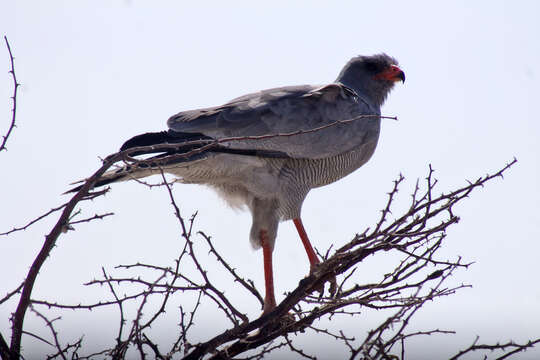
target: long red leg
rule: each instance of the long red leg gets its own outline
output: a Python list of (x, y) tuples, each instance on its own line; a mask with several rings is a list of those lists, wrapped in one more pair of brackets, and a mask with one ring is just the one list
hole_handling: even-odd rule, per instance
[[(315, 265), (321, 263), (315, 252), (310, 242), (304, 227), (300, 218), (295, 218), (293, 221), (304, 246), (306, 252), (310, 262), (310, 268), (313, 272)], [(337, 288), (337, 284), (335, 276), (331, 275), (325, 280), (330, 282), (330, 286), (329, 291), (331, 295), (335, 294)], [(322, 294), (324, 291), (324, 286), (322, 283), (319, 287), (314, 288)]]
[(304, 227), (300, 218), (295, 218), (297, 219), (293, 219), (293, 221), (295, 225), (299, 235), (301, 239), (306, 252), (309, 259), (311, 268), (313, 268), (316, 264), (320, 263), (320, 262), (310, 242)]
[(272, 247), (269, 243), (266, 231), (261, 229), (260, 234), (261, 243), (263, 251), (265, 284), (265, 289), (266, 293), (265, 297), (263, 310), (263, 314), (265, 314), (271, 310), (276, 307), (276, 302), (274, 292), (273, 276), (272, 263)]

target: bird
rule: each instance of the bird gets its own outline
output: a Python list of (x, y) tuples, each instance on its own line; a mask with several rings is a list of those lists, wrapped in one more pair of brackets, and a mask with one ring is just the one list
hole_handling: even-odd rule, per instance
[[(370, 159), (376, 148), (380, 131), (381, 107), (397, 81), (405, 82), (405, 76), (396, 59), (384, 53), (367, 56), (361, 55), (353, 57), (342, 69), (334, 82), (324, 85), (304, 85), (273, 88), (241, 96), (219, 106), (179, 112), (167, 119), (168, 130), (141, 134), (128, 139), (119, 149), (134, 157), (151, 155), (155, 162), (129, 164), (106, 173), (95, 183), (94, 187), (132, 179), (138, 179), (163, 172), (172, 174), (178, 182), (207, 185), (216, 191), (232, 207), (248, 208), (252, 216), (250, 242), (256, 250), (262, 248), (264, 269), (265, 293), (262, 315), (268, 314), (276, 307), (273, 267), (273, 251), (279, 222), (293, 221), (310, 263), (310, 272), (314, 271), (320, 261), (309, 239), (301, 218), (302, 204), (310, 190), (333, 183), (358, 169)], [(166, 149), (157, 145), (175, 145)], [(171, 156), (176, 154), (189, 154), (186, 156)], [(80, 190), (80, 186), (70, 192)]]

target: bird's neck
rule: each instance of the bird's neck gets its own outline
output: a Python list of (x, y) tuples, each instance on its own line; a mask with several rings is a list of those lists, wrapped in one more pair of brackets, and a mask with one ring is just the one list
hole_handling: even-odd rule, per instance
[(380, 108), (385, 101), (390, 89), (385, 88), (377, 85), (377, 83), (363, 81), (360, 79), (355, 78), (346, 73), (341, 75), (337, 78), (336, 82), (340, 83), (352, 89), (361, 97), (365, 100), (369, 101), (376, 108)]

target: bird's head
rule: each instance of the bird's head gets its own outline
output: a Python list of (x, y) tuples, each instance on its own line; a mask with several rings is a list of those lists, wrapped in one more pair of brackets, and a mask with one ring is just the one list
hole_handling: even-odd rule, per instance
[(397, 60), (385, 53), (369, 56), (358, 56), (351, 59), (345, 66), (339, 75), (337, 81), (347, 86), (352, 88), (360, 94), (369, 98), (378, 106), (382, 105), (393, 86), (398, 81), (405, 82), (405, 73), (399, 68)]

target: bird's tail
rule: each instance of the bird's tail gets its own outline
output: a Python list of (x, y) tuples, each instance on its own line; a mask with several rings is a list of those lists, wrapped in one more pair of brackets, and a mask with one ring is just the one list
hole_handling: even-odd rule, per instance
[[(205, 159), (211, 153), (224, 153), (233, 155), (262, 157), (267, 158), (289, 158), (285, 152), (261, 149), (240, 149), (224, 145), (218, 144), (214, 138), (200, 133), (186, 133), (169, 130), (165, 131), (138, 135), (125, 142), (119, 151), (134, 150), (128, 153), (130, 157), (139, 157), (145, 160), (144, 162), (129, 164), (107, 172), (95, 183), (94, 187), (98, 187), (121, 181), (144, 178), (151, 175), (158, 174), (163, 170), (176, 167), (180, 164)], [(65, 192), (70, 193), (79, 191), (83, 185), (79, 185)], [(168, 149), (154, 145), (166, 145), (172, 144), (176, 145)], [(170, 156), (181, 153), (186, 156)], [(203, 149), (201, 148), (213, 142), (212, 146), (207, 146)], [(85, 180), (78, 182), (84, 184)], [(138, 149), (145, 146), (145, 149)], [(202, 150), (197, 152), (192, 150)], [(188, 152), (192, 155), (187, 156)]]
[[(191, 162), (197, 159), (204, 157), (204, 152), (199, 153), (189, 157), (177, 157), (170, 160), (162, 161), (157, 161), (163, 159), (168, 156), (176, 154), (185, 154), (202, 146), (213, 139), (202, 134), (192, 133), (182, 133), (170, 131), (161, 131), (163, 132), (147, 133), (138, 135), (128, 140), (121, 146), (120, 151), (132, 149), (140, 147), (147, 147), (155, 145), (178, 144), (186, 144), (177, 146), (173, 149), (160, 149), (136, 150), (128, 154), (132, 157), (139, 156), (154, 155), (144, 160), (150, 160), (155, 159), (157, 163), (147, 162), (131, 165), (126, 165), (107, 172), (94, 184), (94, 188), (117, 182), (141, 178), (160, 173), (160, 168), (169, 166), (184, 162)], [(83, 185), (78, 185), (64, 193), (71, 193), (79, 191)], [(83, 180), (72, 184), (84, 184), (85, 180)]]

